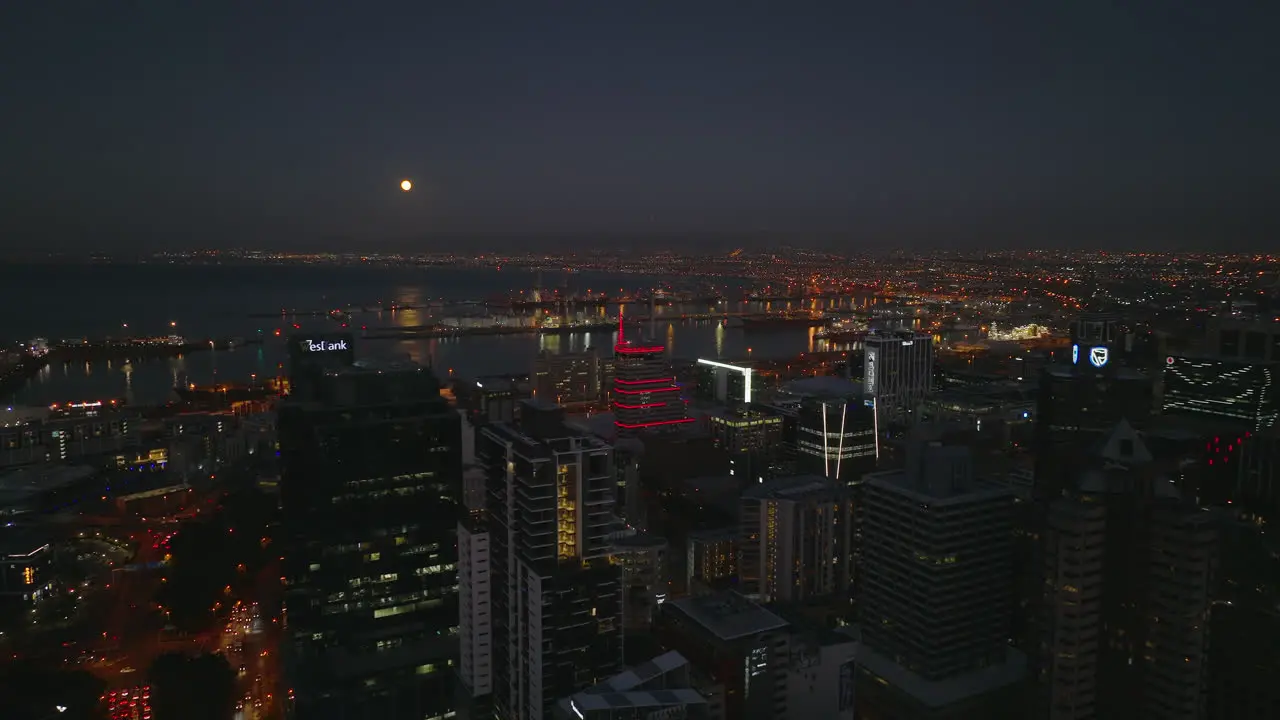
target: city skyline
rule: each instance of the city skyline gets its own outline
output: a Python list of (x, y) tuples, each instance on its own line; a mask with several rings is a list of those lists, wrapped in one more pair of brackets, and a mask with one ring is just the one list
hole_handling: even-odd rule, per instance
[(7, 12), (0, 47), (13, 72), (0, 87), (19, 109), (4, 143), (2, 250), (102, 250), (264, 246), (375, 249), (397, 244), (426, 250), (472, 238), (568, 237), (608, 244), (618, 237), (770, 237), (846, 248), (939, 247), (1261, 248), (1280, 226), (1280, 218), (1263, 200), (1276, 191), (1280, 145), (1266, 130), (1280, 121), (1280, 106), (1260, 76), (1277, 58), (1264, 33), (1276, 11), (1270, 7), (1126, 9), (1088, 2), (1062, 9), (1020, 8), (992, 14), (964, 8), (862, 5), (805, 13), (744, 9), (629, 7), (507, 8), (501, 13), (392, 4), (362, 11), (326, 2), (241, 9), (125, 8), (86, 5), (33, 6)]

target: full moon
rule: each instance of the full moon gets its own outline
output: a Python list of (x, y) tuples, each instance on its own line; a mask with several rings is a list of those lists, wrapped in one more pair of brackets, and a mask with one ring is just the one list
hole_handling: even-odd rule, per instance
[(402, 191), (407, 192), (411, 190), (413, 186), (411, 181), (407, 179), (401, 181), (400, 186)]

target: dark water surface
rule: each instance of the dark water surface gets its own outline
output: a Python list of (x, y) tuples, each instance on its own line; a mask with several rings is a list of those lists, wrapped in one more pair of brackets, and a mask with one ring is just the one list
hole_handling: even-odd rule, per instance
[[(179, 334), (189, 338), (264, 336), (265, 343), (232, 351), (204, 352), (170, 360), (61, 364), (47, 368), (7, 401), (33, 405), (120, 396), (134, 403), (163, 402), (177, 382), (241, 381), (275, 375), (286, 361), (282, 336), (301, 331), (341, 330), (339, 324), (327, 318), (250, 317), (283, 309), (316, 310), (349, 306), (418, 305), (433, 300), (481, 300), (535, 288), (540, 274), (531, 271), (437, 268), (395, 268), (360, 266), (0, 265), (0, 338), (7, 342), (43, 337), (56, 341), (64, 338)], [(441, 376), (528, 372), (538, 350), (561, 352), (612, 346), (617, 334), (608, 331), (561, 336), (515, 335), (393, 341), (358, 341), (358, 355), (403, 356), (434, 365)], [(809, 331), (799, 328), (747, 336), (742, 330), (711, 321), (675, 321), (654, 323), (653, 331), (680, 357), (779, 357), (815, 348)], [(542, 285), (570, 292), (647, 290), (660, 284), (661, 279), (636, 275), (543, 273)], [(423, 310), (365, 312), (350, 321), (358, 336), (360, 326), (414, 326), (433, 321)], [(710, 308), (659, 308), (659, 313), (704, 312)], [(730, 303), (728, 310), (763, 310), (760, 304)]]

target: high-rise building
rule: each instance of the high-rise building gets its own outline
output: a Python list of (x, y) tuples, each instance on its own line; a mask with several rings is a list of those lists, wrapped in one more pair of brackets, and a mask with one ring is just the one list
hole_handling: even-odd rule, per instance
[(771, 720), (788, 717), (788, 682), (791, 659), (792, 636), (789, 623), (771, 611), (731, 590), (674, 599), (663, 604), (657, 627), (657, 634), (663, 645), (689, 659), (697, 669), (723, 688), (724, 717), (748, 720)]
[(705, 399), (729, 405), (750, 404), (753, 398), (754, 383), (756, 376), (752, 367), (744, 364), (737, 365), (713, 360), (700, 358), (697, 362), (698, 378), (698, 395)]
[(594, 349), (583, 352), (564, 353), (540, 352), (534, 359), (533, 380), (533, 396), (566, 407), (593, 405), (598, 402), (601, 394), (601, 371), (599, 354)]
[(502, 422), (509, 422), (513, 420), (517, 403), (527, 395), (515, 382), (508, 378), (494, 378), (484, 377), (469, 381), (470, 385), (465, 388), (465, 392), (458, 393), (459, 397), (465, 404), (469, 423), (476, 427), (489, 423)]
[(36, 605), (54, 590), (56, 577), (53, 571), (53, 552), (48, 537), (27, 527), (5, 527), (0, 530), (0, 610), (10, 617), (17, 617), (30, 611), (34, 612)]
[(614, 563), (622, 568), (624, 599), (624, 630), (629, 633), (647, 633), (659, 605), (666, 601), (670, 593), (668, 562), (669, 547), (666, 539), (644, 533), (629, 533), (614, 540), (611, 558)]
[(1210, 336), (1208, 349), (1212, 354), (1225, 358), (1234, 358), (1251, 361), (1280, 361), (1280, 323), (1270, 319), (1248, 320), (1229, 318), (1223, 318), (1214, 322), (1209, 329)]
[(1069, 484), (1081, 458), (1080, 448), (1089, 446), (1102, 438), (1122, 419), (1139, 429), (1145, 428), (1154, 410), (1155, 393), (1152, 378), (1112, 357), (1122, 355), (1117, 347), (1116, 325), (1107, 318), (1089, 316), (1076, 323), (1069, 362), (1048, 365), (1041, 373), (1035, 419), (1035, 485), (1037, 498), (1055, 497)]
[(800, 403), (796, 423), (796, 456), (800, 470), (849, 484), (857, 483), (863, 475), (876, 469), (878, 454), (877, 420), (875, 410), (860, 397), (825, 396), (804, 398)]
[(742, 408), (736, 408), (710, 413), (708, 417), (711, 432), (717, 446), (732, 454), (756, 453), (768, 456), (774, 455), (778, 445), (782, 442), (783, 418), (776, 414)]
[(700, 530), (689, 533), (686, 543), (685, 574), (683, 592), (696, 594), (699, 589), (712, 587), (737, 576), (738, 572), (738, 552), (739, 530), (737, 526)]
[(625, 339), (623, 323), (620, 316), (618, 340), (615, 346), (612, 408), (618, 433), (622, 436), (633, 435), (640, 431), (657, 428), (666, 428), (692, 422), (687, 413), (687, 403), (681, 396), (681, 388), (676, 382), (665, 353), (665, 346), (651, 342), (635, 342)]
[(985, 708), (987, 717), (1001, 717), (993, 709), (1007, 703), (1025, 675), (1025, 658), (1009, 647), (1013, 591), (1013, 536), (1016, 500), (1009, 487), (976, 479), (968, 447), (943, 445), (920, 431), (911, 438), (906, 469), (869, 474), (863, 487), (865, 508), (859, 598), (863, 646), (858, 653), (859, 703), (877, 715), (908, 718), (944, 716), (960, 707)]
[(0, 468), (84, 461), (124, 454), (139, 447), (140, 411), (113, 400), (95, 400), (38, 407), (0, 406)]
[(1041, 690), (1039, 713), (1054, 720), (1078, 718), (1195, 718), (1204, 717), (1209, 612), (1216, 553), (1215, 516), (1183, 501), (1173, 481), (1163, 474), (1139, 434), (1123, 420), (1110, 432), (1063, 495), (1050, 502), (1045, 529), (1036, 671)]
[[(486, 517), (492, 637), (489, 643), (493, 707), (499, 717), (520, 720), (549, 717), (554, 703), (621, 670), (623, 627), (622, 569), (609, 561), (612, 537), (618, 526), (613, 512), (615, 479), (611, 447), (593, 436), (578, 434), (565, 427), (563, 409), (535, 399), (521, 402), (516, 422), (494, 424), (481, 429), (476, 454), (489, 471)], [(470, 657), (475, 658), (485, 650), (479, 642)], [(464, 582), (475, 575), (463, 573)]]
[(788, 673), (788, 712), (790, 718), (808, 718), (828, 720), (854, 720), (855, 702), (856, 653), (860, 644), (855, 626), (844, 626), (833, 630), (821, 620), (797, 611), (797, 606), (779, 606), (778, 611), (787, 613), (787, 619), (793, 623), (791, 647), (791, 666)]
[(1275, 541), (1268, 536), (1267, 525), (1245, 516), (1239, 518), (1223, 517), (1221, 536), (1221, 565), (1209, 623), (1210, 645), (1207, 657), (1209, 678), (1206, 695), (1207, 717), (1225, 720), (1242, 720), (1275, 716), (1280, 708), (1280, 686), (1275, 681), (1280, 673), (1280, 605), (1280, 586), (1275, 580), (1280, 574), (1280, 558), (1275, 551)]
[(493, 599), (494, 588), (491, 564), (490, 533), (483, 509), (467, 512), (458, 529), (459, 619), (458, 631), (460, 651), (457, 676), (459, 680), (458, 695), (459, 716), (464, 720), (472, 720), (491, 717), (493, 688), (493, 638), (494, 634)]
[(873, 400), (881, 423), (909, 424), (933, 388), (934, 368), (934, 353), (931, 335), (907, 330), (894, 330), (869, 333), (864, 340), (864, 389), (866, 397)]
[(1155, 385), (1148, 375), (1127, 365), (1118, 319), (1108, 315), (1085, 315), (1078, 319), (1071, 331), (1072, 344), (1062, 359), (1043, 368), (1040, 373), (1033, 431), (1034, 467), (1030, 497), (1021, 521), (1017, 558), (1020, 581), (1015, 632), (1017, 642), (1029, 655), (1034, 676), (1044, 672), (1035, 667), (1040, 655), (1036, 635), (1045, 631), (1038, 629), (1048, 611), (1039, 607), (1043, 602), (1040, 569), (1048, 563), (1053, 550), (1045, 544), (1050, 532), (1049, 523), (1054, 514), (1048, 505), (1074, 489), (1079, 475), (1091, 462), (1089, 450), (1105, 439), (1121, 420), (1141, 430), (1151, 424), (1155, 402)]
[(740, 499), (740, 584), (745, 595), (762, 602), (811, 602), (818, 599), (843, 600), (849, 591), (855, 549), (853, 545), (854, 510), (851, 490), (845, 485), (821, 476), (811, 475), (776, 479), (748, 487)]
[(1190, 415), (1216, 419), (1243, 429), (1258, 431), (1275, 424), (1280, 416), (1280, 361), (1245, 361), (1233, 359), (1201, 358), (1171, 355), (1166, 358), (1163, 376), (1162, 413), (1172, 415)]
[(1274, 426), (1260, 433), (1247, 432), (1242, 445), (1241, 457), (1235, 469), (1237, 475), (1232, 492), (1233, 501), (1239, 504), (1242, 512), (1253, 518), (1261, 519), (1263, 525), (1280, 521), (1280, 426)]
[(410, 363), (352, 362), (347, 342), (294, 338), (293, 393), (280, 407), (281, 493), (288, 640), (283, 650), (297, 718), (442, 718), (453, 710), (452, 665), (456, 662), (458, 613), (455, 528), (461, 487), (460, 419), (441, 396), (438, 381), (429, 369)]

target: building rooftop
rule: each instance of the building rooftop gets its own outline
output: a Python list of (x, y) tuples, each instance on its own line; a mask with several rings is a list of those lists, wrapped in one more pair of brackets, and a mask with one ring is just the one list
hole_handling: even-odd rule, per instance
[(44, 529), (32, 527), (19, 526), (15, 527), (0, 528), (0, 559), (22, 560), (36, 556), (42, 551), (47, 549), (52, 539), (51, 533)]
[(1023, 680), (1026, 675), (1026, 658), (1022, 653), (1011, 647), (1007, 649), (1005, 662), (939, 681), (929, 681), (862, 644), (856, 650), (856, 663), (922, 705), (933, 709), (942, 708), (1007, 687)]
[[(474, 378), (473, 382), (475, 388), (484, 390), (489, 393), (498, 393), (509, 392), (513, 393), (519, 390), (519, 384), (515, 379), (505, 376), (482, 376)], [(458, 383), (463, 383), (467, 381), (459, 380)]]
[(62, 465), (38, 466), (14, 469), (0, 474), (0, 507), (9, 504), (21, 502), (37, 495), (71, 485), (94, 476), (98, 472), (95, 468), (85, 465), (66, 466)]
[(1044, 366), (1044, 373), (1056, 379), (1070, 379), (1077, 376), (1093, 377), (1100, 376), (1122, 380), (1145, 380), (1150, 381), (1150, 377), (1138, 370), (1132, 368), (1110, 364), (1104, 371), (1093, 371), (1089, 370), (1082, 372), (1080, 367), (1065, 363), (1055, 363)]
[(556, 452), (568, 452), (576, 450), (607, 450), (611, 447), (598, 437), (587, 434), (579, 434), (578, 428), (566, 425), (564, 435), (560, 437), (552, 437), (536, 438), (522, 431), (518, 425), (504, 422), (486, 425), (482, 432), (491, 434), (505, 441), (510, 442), (521, 456), (532, 459), (551, 459)]
[(548, 412), (552, 412), (561, 408), (558, 404), (544, 398), (532, 397), (520, 400), (521, 406), (527, 406), (533, 409)]
[(724, 506), (730, 509), (731, 513), (736, 515), (737, 503), (741, 483), (738, 478), (728, 475), (709, 475), (690, 478), (683, 478), (676, 481), (678, 489), (687, 496), (696, 497), (705, 502), (715, 504), (728, 503)]
[(726, 540), (735, 540), (739, 537), (740, 530), (737, 525), (723, 527), (703, 529), (692, 531), (688, 534), (688, 538), (714, 542)]
[(575, 414), (566, 418), (566, 426), (585, 435), (593, 435), (604, 438), (612, 438), (618, 433), (615, 424), (615, 416), (609, 412), (601, 412), (588, 415), (584, 414)]
[(987, 405), (1032, 403), (1037, 400), (1037, 389), (1032, 383), (1009, 381), (1005, 380), (981, 385), (970, 385), (947, 388), (940, 391), (931, 398), (931, 403), (943, 405), (950, 403), (970, 406), (982, 404)]
[(689, 688), (680, 688), (667, 690), (639, 691), (621, 693), (613, 692), (597, 693), (585, 692), (577, 694), (562, 701), (577, 717), (586, 712), (630, 708), (652, 708), (655, 712), (663, 708), (707, 703), (705, 697), (697, 691)]
[(0, 426), (15, 426), (24, 425), (36, 421), (48, 419), (52, 411), (47, 407), (38, 407), (6, 405), (0, 408)]
[(784, 384), (780, 391), (784, 394), (802, 398), (837, 397), (843, 398), (862, 397), (863, 393), (862, 385), (846, 378), (834, 376), (819, 376), (794, 380)]
[(730, 641), (788, 627), (787, 621), (731, 589), (713, 594), (680, 598), (667, 601), (667, 605), (672, 606), (703, 627), (722, 641)]
[(616, 538), (611, 543), (620, 550), (633, 550), (650, 549), (666, 547), (668, 544), (668, 540), (662, 537), (643, 532), (637, 532), (632, 534)]
[(604, 682), (586, 690), (587, 693), (622, 692), (633, 690), (660, 677), (665, 674), (670, 673), (688, 665), (688, 661), (679, 653), (675, 651), (671, 651), (628, 669)]
[(744, 498), (785, 500), (797, 500), (803, 498), (828, 496), (841, 489), (844, 485), (818, 475), (799, 475), (796, 476), (776, 478), (747, 488), (743, 493)]
[(866, 484), (886, 489), (926, 506), (960, 506), (993, 498), (1012, 494), (1012, 490), (1006, 485), (985, 480), (975, 476), (973, 451), (966, 445), (945, 443), (937, 438), (944, 438), (953, 426), (949, 424), (917, 425), (907, 442), (907, 462), (905, 468), (871, 473), (865, 476)]
[(587, 712), (630, 708), (635, 709), (652, 708), (651, 712), (666, 708), (707, 703), (702, 693), (690, 688), (669, 686), (689, 679), (687, 673), (672, 675), (690, 667), (688, 661), (677, 652), (671, 651), (628, 669), (604, 682), (577, 693), (559, 702), (561, 708), (568, 717), (581, 717)]

